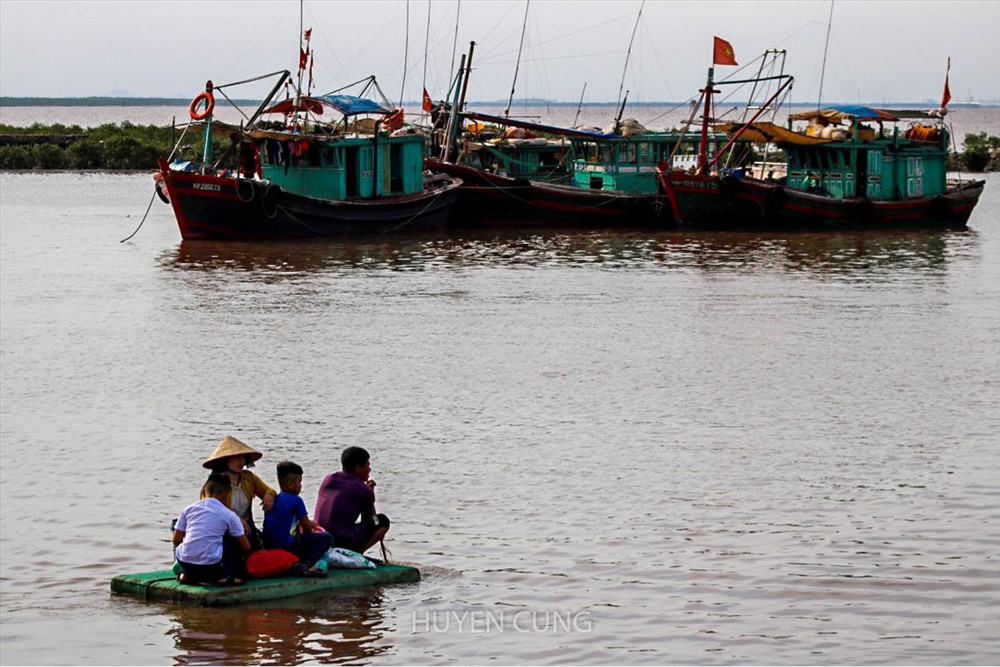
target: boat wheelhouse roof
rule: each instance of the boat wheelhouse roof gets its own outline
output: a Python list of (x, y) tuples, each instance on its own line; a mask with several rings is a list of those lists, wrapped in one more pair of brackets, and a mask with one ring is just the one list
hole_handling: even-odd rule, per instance
[(891, 113), (883, 110), (857, 105), (842, 105), (815, 110), (811, 110), (789, 115), (790, 120), (811, 120), (822, 118), (835, 124), (853, 120), (862, 121), (885, 121), (894, 122), (900, 119)]
[(821, 118), (835, 124), (851, 121), (863, 121), (896, 122), (906, 119), (931, 119), (940, 118), (943, 114), (939, 111), (914, 110), (910, 109), (894, 109), (890, 111), (857, 105), (840, 105), (818, 110), (811, 110), (789, 115), (789, 119), (793, 121), (798, 120), (810, 121), (814, 119)]
[(338, 94), (340, 95), (308, 96), (299, 97), (297, 106), (295, 99), (291, 98), (282, 101), (266, 109), (263, 113), (276, 113), (287, 114), (297, 111), (306, 111), (316, 114), (322, 114), (325, 108), (330, 108), (346, 116), (365, 114), (380, 114), (385, 115), (393, 112), (368, 99), (351, 95)]
[[(777, 145), (785, 144), (800, 145), (815, 145), (828, 143), (835, 140), (830, 138), (822, 138), (803, 134), (770, 122), (755, 122), (748, 125), (744, 131), (740, 134), (740, 138), (755, 143), (773, 143)], [(745, 126), (737, 123), (717, 124), (716, 129), (731, 136)]]
[(465, 118), (496, 124), (533, 130), (561, 136), (595, 139), (609, 139), (621, 136), (614, 133), (606, 133), (587, 130), (554, 126), (476, 112), (462, 112)]

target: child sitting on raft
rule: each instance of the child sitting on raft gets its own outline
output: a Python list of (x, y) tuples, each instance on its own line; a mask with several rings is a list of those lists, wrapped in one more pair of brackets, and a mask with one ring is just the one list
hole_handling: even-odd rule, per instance
[(265, 548), (286, 550), (299, 557), (300, 561), (291, 569), (292, 575), (320, 577), (325, 576), (326, 572), (325, 568), (316, 566), (333, 544), (333, 537), (310, 519), (304, 503), (300, 496), (302, 485), (303, 468), (294, 462), (286, 461), (277, 465), (278, 480), (281, 491), (277, 496), (271, 509), (265, 513), (263, 525), (263, 535)]
[(245, 534), (243, 523), (237, 515), (220, 501), (230, 490), (230, 479), (224, 474), (212, 473), (204, 487), (207, 497), (185, 508), (175, 523), (172, 542), (175, 547), (175, 557), (182, 570), (178, 578), (181, 583), (191, 584), (203, 582), (219, 585), (239, 585), (244, 583), (243, 554), (250, 551), (250, 544)]

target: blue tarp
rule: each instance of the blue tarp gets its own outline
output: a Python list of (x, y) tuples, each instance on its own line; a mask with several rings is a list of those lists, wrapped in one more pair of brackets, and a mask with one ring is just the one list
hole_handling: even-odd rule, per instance
[(375, 113), (386, 114), (391, 111), (380, 106), (372, 100), (350, 95), (329, 95), (327, 96), (319, 96), (314, 98), (334, 108), (345, 115), (354, 115), (368, 113), (377, 114)]
[(850, 120), (865, 121), (886, 121), (893, 122), (899, 119), (890, 112), (859, 105), (840, 105), (827, 107), (822, 109), (805, 111), (789, 115), (791, 120), (811, 120), (815, 118), (824, 118), (833, 123), (842, 123)]
[[(391, 111), (382, 107), (373, 101), (352, 95), (330, 95), (326, 96), (301, 97), (298, 101), (298, 111), (307, 110), (312, 113), (323, 114), (323, 107), (329, 107), (345, 115), (353, 115), (369, 113), (376, 114), (387, 114)], [(276, 113), (289, 114), (296, 110), (295, 100), (290, 98), (277, 103), (262, 113)]]
[(860, 120), (890, 120), (894, 118), (891, 113), (860, 105), (838, 105), (828, 107), (842, 113), (856, 118)]

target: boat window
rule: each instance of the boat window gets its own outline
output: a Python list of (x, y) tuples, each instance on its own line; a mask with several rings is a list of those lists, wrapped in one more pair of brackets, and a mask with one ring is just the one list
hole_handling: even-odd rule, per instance
[(638, 144), (639, 164), (655, 164), (656, 160), (655, 144), (646, 142)]
[(321, 155), (320, 146), (314, 142), (310, 142), (307, 151), (306, 150), (305, 162), (308, 166), (315, 167), (321, 166)]

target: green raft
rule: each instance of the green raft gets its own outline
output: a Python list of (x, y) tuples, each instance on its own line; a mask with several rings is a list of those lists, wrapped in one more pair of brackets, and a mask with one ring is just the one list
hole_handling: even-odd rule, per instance
[(165, 601), (202, 606), (223, 606), (288, 597), (342, 587), (370, 586), (420, 581), (420, 571), (413, 567), (390, 564), (380, 564), (374, 569), (331, 569), (325, 578), (295, 577), (270, 578), (254, 580), (239, 586), (219, 586), (203, 584), (192, 585), (181, 584), (171, 570), (119, 575), (111, 581), (111, 592), (148, 600)]

